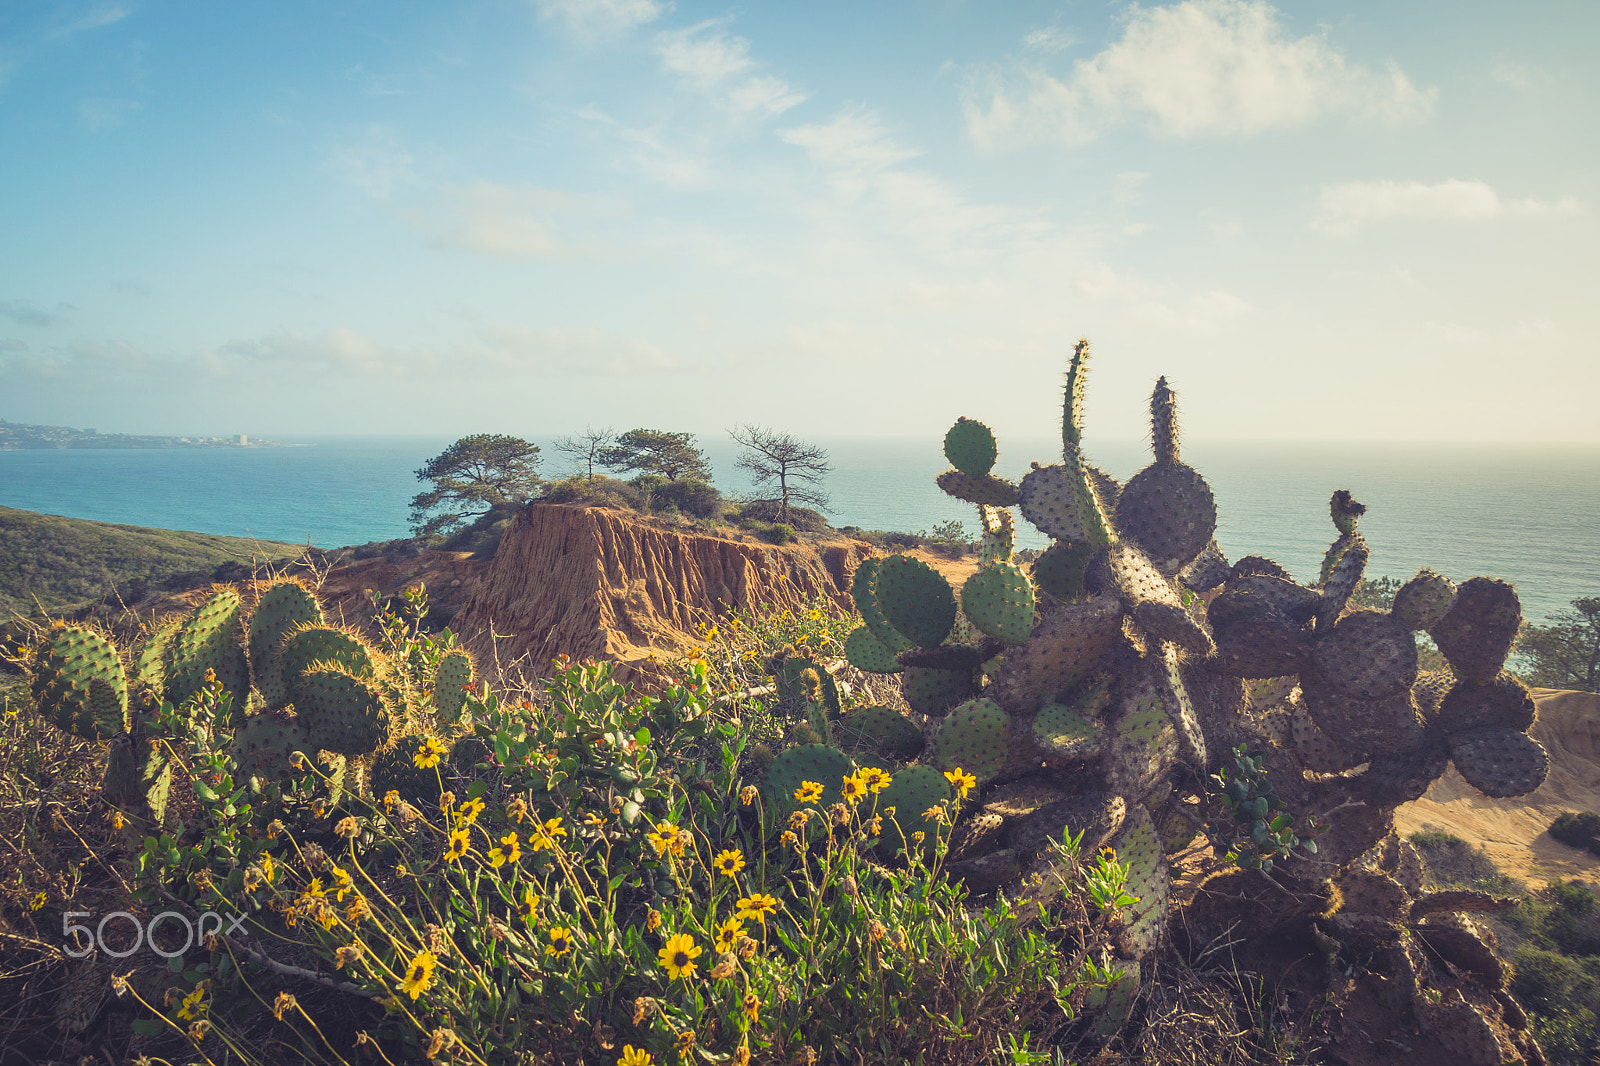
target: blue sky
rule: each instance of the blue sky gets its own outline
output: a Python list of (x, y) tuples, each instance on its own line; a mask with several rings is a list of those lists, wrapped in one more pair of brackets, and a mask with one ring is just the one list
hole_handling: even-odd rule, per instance
[(519, 434), (537, 438), (596, 425), (645, 425), (710, 434), (752, 420), (804, 435), (940, 433), (959, 413), (1035, 437), (1055, 423), (1063, 358), (1080, 334), (1095, 344), (1088, 433), (1135, 437), (1154, 377), (1175, 382), (1188, 434), (1199, 439), (1600, 441), (1597, 188), (1600, 4), (1170, 2), (1166, 4), (912, 2), (717, 5), (658, 1), (6, 3), (0, 38), (0, 418), (134, 432)]

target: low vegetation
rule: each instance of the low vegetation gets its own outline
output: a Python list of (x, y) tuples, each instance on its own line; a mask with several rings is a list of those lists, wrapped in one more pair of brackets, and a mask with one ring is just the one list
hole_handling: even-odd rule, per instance
[(1515, 970), (1511, 990), (1527, 1013), (1542, 1047), (1553, 1066), (1589, 1066), (1600, 1053), (1600, 924), (1600, 910), (1594, 888), (1579, 881), (1555, 882), (1530, 893), (1527, 886), (1503, 875), (1484, 851), (1449, 833), (1427, 829), (1410, 837), (1422, 854), (1430, 880), (1440, 887), (1475, 889), (1522, 897), (1515, 908), (1483, 919), (1497, 932), (1500, 950)]

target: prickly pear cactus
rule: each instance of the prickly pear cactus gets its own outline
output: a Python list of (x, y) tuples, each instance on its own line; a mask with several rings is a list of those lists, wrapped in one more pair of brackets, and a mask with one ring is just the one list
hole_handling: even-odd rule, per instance
[(448, 723), (459, 720), (468, 695), (467, 689), (474, 681), (474, 664), (469, 654), (463, 649), (458, 648), (447, 653), (440, 662), (436, 672), (434, 690), (434, 702), (441, 718)]
[[(1358, 524), (1366, 508), (1341, 489), (1329, 499), (1335, 534), (1314, 584), (1300, 585), (1282, 565), (1254, 555), (1230, 565), (1215, 543), (1217, 503), (1203, 476), (1179, 458), (1177, 396), (1163, 377), (1149, 401), (1154, 461), (1123, 485), (1089, 465), (1082, 432), (1089, 351), (1080, 341), (1070, 359), (1059, 463), (1035, 464), (1016, 487), (992, 474), (999, 450), (986, 426), (962, 418), (945, 438), (952, 467), (936, 480), (949, 495), (975, 505), (983, 531), (978, 570), (956, 594), (938, 571), (907, 555), (865, 561), (851, 587), (864, 624), (846, 643), (851, 664), (877, 674), (897, 673), (914, 721), (861, 712), (844, 715), (850, 751), (921, 762), (898, 770), (878, 803), (918, 817), (945, 785), (942, 770), (960, 767), (997, 801), (978, 799), (954, 830), (963, 852), (949, 869), (981, 892), (1016, 881), (1065, 828), (1092, 828), (1130, 867), (1128, 891), (1141, 899), (1122, 916), (1117, 965), (1136, 975), (1169, 935), (1167, 853), (1193, 840), (1210, 802), (1201, 786), (1241, 749), (1276, 788), (1261, 817), (1254, 791), (1239, 831), (1307, 843), (1298, 850), (1278, 848), (1257, 867), (1309, 899), (1328, 876), (1351, 870), (1391, 830), (1394, 807), (1416, 797), (1453, 762), (1469, 782), (1490, 796), (1524, 795), (1543, 781), (1548, 759), (1526, 732), (1533, 719), (1531, 697), (1503, 668), (1521, 613), (1511, 586), (1479, 577), (1458, 586), (1428, 570), (1406, 585), (1391, 612), (1348, 609), (1370, 553)], [(817, 744), (784, 751), (769, 769), (767, 789), (779, 801), (806, 779), (832, 788), (849, 763), (844, 753)], [(1013, 563), (1012, 505), (1053, 541), (1027, 568)], [(1452, 665), (1455, 678), (1419, 677), (1415, 631), (1428, 632)], [(1126, 1018), (1139, 985), (1135, 976), (1099, 1003), (1107, 1018)], [(958, 609), (982, 638), (974, 644), (953, 641)], [(927, 749), (889, 744), (920, 723)], [(882, 845), (888, 855), (909, 845), (909, 827)]]
[(324, 623), (323, 613), (313, 594), (296, 580), (285, 579), (269, 585), (260, 592), (248, 628), (248, 649), (256, 686), (269, 706), (280, 706), (290, 701), (283, 673), (283, 641), (288, 634), (304, 626), (316, 626)]
[(93, 630), (77, 626), (57, 625), (47, 633), (35, 652), (32, 665), (32, 695), (39, 713), (59, 728), (90, 740), (101, 740), (131, 730), (127, 680), (119, 652), (110, 640)]

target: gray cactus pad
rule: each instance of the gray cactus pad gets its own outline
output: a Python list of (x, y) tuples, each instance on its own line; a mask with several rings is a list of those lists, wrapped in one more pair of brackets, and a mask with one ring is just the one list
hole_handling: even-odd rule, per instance
[(1311, 654), (1318, 674), (1333, 690), (1350, 697), (1369, 700), (1386, 699), (1409, 691), (1417, 676), (1418, 660), (1415, 640), (1410, 630), (1389, 613), (1372, 610), (1357, 610), (1346, 614), (1330, 630), (1318, 629)]
[(1492, 798), (1506, 798), (1524, 795), (1535, 790), (1545, 781), (1549, 767), (1548, 753), (1538, 742), (1524, 733), (1504, 728), (1486, 727), (1451, 736), (1450, 741), (1450, 758), (1468, 783)]

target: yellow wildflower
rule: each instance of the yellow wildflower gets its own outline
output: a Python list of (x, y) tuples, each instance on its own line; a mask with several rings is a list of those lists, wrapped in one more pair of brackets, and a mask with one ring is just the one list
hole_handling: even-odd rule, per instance
[(944, 775), (962, 799), (966, 799), (971, 790), (977, 783), (976, 778), (959, 767), (951, 771), (947, 771)]
[(721, 852), (713, 859), (713, 866), (719, 872), (731, 877), (744, 868), (746, 864), (741, 851), (734, 849), (729, 849)]
[(549, 932), (550, 943), (547, 947), (545, 953), (552, 956), (559, 957), (571, 951), (573, 944), (571, 931), (564, 927), (552, 927)]
[(46, 892), (40, 891), (35, 895), (31, 901), (30, 908), (33, 911), (38, 911), (46, 904), (48, 897)]
[(469, 847), (469, 830), (462, 828), (451, 832), (449, 836), (449, 843), (444, 856), (447, 861), (456, 861), (465, 855)]
[(476, 819), (484, 810), (486, 805), (481, 798), (474, 798), (462, 805), (458, 814), (461, 824), (470, 826), (475, 823)]
[(364, 897), (357, 894), (346, 908), (345, 915), (346, 922), (353, 925), (370, 915), (370, 909)]
[(759, 921), (764, 925), (767, 917), (778, 912), (778, 901), (770, 894), (756, 893), (737, 901), (736, 912), (738, 919), (742, 921), (755, 920)]
[(734, 950), (740, 937), (744, 936), (744, 927), (737, 917), (726, 920), (718, 926), (715, 936), (714, 949), (719, 954)]
[(564, 838), (568, 835), (566, 829), (562, 825), (560, 816), (546, 821), (541, 825), (535, 824), (530, 831), (527, 843), (529, 851), (535, 853), (545, 850), (554, 848), (558, 837)]
[(625, 1044), (622, 1056), (617, 1061), (617, 1066), (654, 1066), (654, 1060), (648, 1052)]
[(423, 951), (413, 958), (407, 968), (402, 984), (402, 990), (415, 1001), (432, 981), (433, 972), (437, 966), (437, 958), (432, 952)]
[(747, 991), (742, 998), (742, 1008), (749, 1021), (753, 1023), (757, 1021), (761, 1003), (760, 998), (754, 991)]
[(704, 950), (694, 944), (693, 936), (685, 933), (672, 936), (658, 954), (662, 965), (667, 969), (669, 977), (673, 979), (692, 977), (698, 965), (694, 960), (702, 954)]
[(801, 785), (795, 790), (794, 795), (795, 800), (800, 803), (815, 803), (820, 801), (823, 791), (823, 786), (820, 782), (808, 781), (803, 781)]
[(523, 898), (518, 907), (518, 911), (525, 923), (531, 926), (535, 923), (540, 896), (530, 887), (525, 889)]
[(428, 769), (436, 767), (447, 750), (440, 740), (431, 736), (425, 738), (422, 742), (413, 758), (414, 766), (420, 769)]
[(852, 773), (843, 777), (843, 784), (841, 790), (841, 795), (848, 803), (855, 804), (867, 794), (867, 787), (859, 773)]

